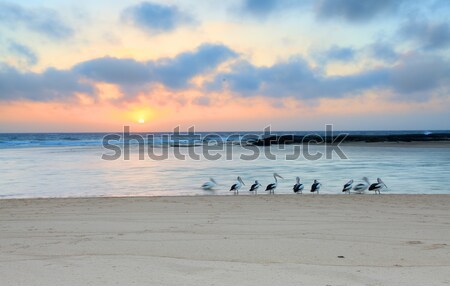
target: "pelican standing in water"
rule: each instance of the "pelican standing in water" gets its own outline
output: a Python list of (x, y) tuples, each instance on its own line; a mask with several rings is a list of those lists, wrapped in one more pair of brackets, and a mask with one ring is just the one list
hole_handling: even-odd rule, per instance
[(258, 181), (259, 180), (255, 180), (255, 183), (251, 185), (251, 187), (249, 191), (252, 192), (254, 192), (255, 195), (257, 195), (258, 188), (262, 186), (261, 185)]
[(237, 182), (231, 186), (230, 191), (233, 191), (235, 196), (239, 194), (239, 189), (243, 186), (241, 185), (245, 185), (245, 184), (242, 180), (240, 176), (237, 177)]
[(301, 182), (300, 184), (300, 177), (296, 177), (296, 183), (293, 187), (293, 189), (294, 193), (298, 194), (300, 193), (301, 195), (304, 188), (304, 186)]
[(343, 188), (342, 192), (350, 194), (350, 192), (352, 188), (353, 182), (354, 182), (352, 178), (351, 180), (346, 183), (343, 187)]
[(370, 185), (368, 190), (370, 191), (374, 191), (375, 193), (373, 194), (381, 194), (380, 190), (387, 187), (384, 183), (380, 178), (377, 178), (377, 183), (374, 183)]
[(369, 187), (370, 183), (367, 177), (363, 177), (363, 183), (360, 183), (354, 186), (353, 190), (358, 194), (363, 194), (368, 187)]
[(211, 180), (206, 182), (200, 187), (204, 190), (210, 190), (214, 188), (214, 187), (218, 185), (216, 181), (212, 178), (209, 179)]
[(310, 192), (312, 192), (314, 195), (315, 193), (319, 194), (320, 186), (321, 188), (321, 183), (320, 183), (316, 180), (315, 179), (313, 184), (312, 184)]
[(274, 173), (273, 176), (275, 180), (275, 182), (268, 185), (267, 186), (265, 191), (269, 191), (269, 194), (274, 194), (274, 192), (277, 187), (278, 181), (277, 182), (277, 177), (283, 179), (284, 179), (283, 177), (276, 173)]

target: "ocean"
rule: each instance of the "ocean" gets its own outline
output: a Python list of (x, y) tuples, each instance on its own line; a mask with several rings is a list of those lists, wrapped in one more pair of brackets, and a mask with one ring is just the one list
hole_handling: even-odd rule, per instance
[[(322, 183), (321, 194), (341, 194), (342, 185), (352, 178), (358, 183), (366, 175), (372, 183), (380, 176), (388, 187), (385, 193), (402, 194), (450, 194), (450, 148), (429, 146), (425, 143), (420, 145), (388, 144), (345, 144), (341, 146), (345, 159), (332, 152), (332, 158), (323, 157), (312, 160), (310, 155), (326, 153), (325, 146), (312, 145), (307, 151), (296, 145), (275, 145), (250, 149), (238, 144), (243, 135), (249, 132), (217, 132), (213, 134), (225, 142), (219, 150), (212, 150), (216, 157), (205, 154), (205, 140), (184, 136), (182, 142), (187, 143), (181, 147), (173, 147), (172, 139), (165, 137), (166, 133), (151, 133), (154, 139), (150, 145), (146, 145), (143, 153), (138, 152), (140, 148), (134, 141), (130, 146), (130, 159), (126, 160), (123, 152), (116, 160), (104, 160), (104, 155), (111, 155), (113, 151), (102, 147), (102, 139), (107, 133), (0, 133), (0, 199), (15, 198), (127, 196), (168, 196), (191, 195), (232, 195), (228, 188), (236, 181), (236, 176), (241, 176), (246, 185), (241, 190), (240, 195), (249, 195), (250, 185), (257, 179), (263, 186), (274, 181), (272, 175), (275, 171), (285, 178), (279, 182), (276, 194), (291, 194), (296, 175), (300, 177), (307, 193), (315, 178)], [(429, 134), (437, 131), (349, 131), (345, 133), (357, 135), (417, 134)], [(204, 191), (199, 187), (211, 177), (220, 184), (212, 191)], [(272, 132), (277, 135), (290, 134), (296, 135), (317, 134), (322, 136), (322, 132), (299, 132)], [(148, 156), (149, 149), (156, 154), (166, 154), (167, 158), (157, 160)], [(199, 156), (186, 156), (182, 160), (175, 150), (186, 155), (191, 153)], [(261, 137), (261, 132), (250, 132), (254, 136)], [(295, 158), (285, 159), (295, 153)], [(202, 139), (208, 133), (201, 132)], [(258, 193), (265, 196), (264, 189)], [(116, 143), (124, 148), (120, 140)], [(243, 160), (243, 156), (253, 159)], [(438, 131), (443, 134), (450, 131)], [(144, 137), (149, 134), (139, 133)]]

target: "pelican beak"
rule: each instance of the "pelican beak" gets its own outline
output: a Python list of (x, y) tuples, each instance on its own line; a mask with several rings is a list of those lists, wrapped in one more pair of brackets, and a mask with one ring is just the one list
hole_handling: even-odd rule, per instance
[(285, 179), (280, 175), (276, 174), (276, 176), (282, 179)]

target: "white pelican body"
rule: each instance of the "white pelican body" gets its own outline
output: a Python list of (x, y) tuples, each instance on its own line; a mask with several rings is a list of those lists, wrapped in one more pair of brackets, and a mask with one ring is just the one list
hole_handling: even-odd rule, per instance
[(262, 186), (261, 185), (258, 181), (259, 180), (255, 180), (255, 181), (254, 185), (253, 183), (249, 191), (252, 192), (254, 192), (255, 195), (257, 195), (258, 188)]
[(353, 182), (354, 182), (353, 179), (349, 181), (343, 186), (343, 188), (342, 192), (350, 194), (350, 192), (352, 188)]
[(316, 180), (315, 179), (313, 184), (312, 184), (310, 192), (312, 192), (314, 195), (315, 193), (319, 194), (320, 186), (321, 188), (321, 183), (320, 183)]
[(211, 180), (206, 182), (200, 187), (204, 190), (210, 190), (214, 188), (216, 185), (217, 187), (217, 182), (212, 178), (209, 179)]
[(274, 194), (274, 192), (277, 187), (277, 177), (281, 178), (282, 179), (284, 178), (276, 173), (274, 173), (273, 176), (275, 180), (275, 182), (268, 185), (267, 186), (265, 191), (269, 191), (269, 194)]
[(233, 191), (235, 195), (238, 195), (239, 193), (239, 189), (243, 186), (241, 185), (245, 185), (240, 176), (237, 177), (237, 182), (231, 186), (230, 191)]
[(377, 194), (381, 194), (380, 190), (387, 187), (384, 183), (380, 178), (377, 178), (377, 183), (374, 183), (369, 186), (368, 190), (370, 191), (374, 191), (376, 195)]
[(353, 190), (358, 194), (363, 194), (368, 187), (369, 187), (370, 183), (367, 177), (363, 177), (364, 182), (362, 183), (360, 183), (354, 186)]
[(296, 177), (296, 183), (293, 187), (293, 189), (294, 193), (298, 194), (302, 194), (303, 188), (304, 190), (304, 185), (300, 183), (300, 177)]

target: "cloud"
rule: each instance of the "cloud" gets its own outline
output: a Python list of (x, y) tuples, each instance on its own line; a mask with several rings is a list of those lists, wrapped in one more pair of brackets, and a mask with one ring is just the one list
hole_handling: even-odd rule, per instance
[(191, 86), (189, 82), (193, 77), (215, 70), (219, 64), (238, 55), (226, 46), (218, 44), (203, 44), (193, 51), (184, 52), (172, 58), (164, 58), (154, 61), (146, 61), (142, 62), (131, 59), (122, 59), (110, 57), (98, 58), (80, 63), (67, 70), (59, 70), (50, 68), (41, 73), (19, 71), (10, 65), (0, 64), (0, 100), (12, 100), (27, 99), (36, 101), (67, 100), (73, 97), (78, 93), (83, 93), (95, 97), (95, 83), (104, 82), (118, 85), (125, 91), (133, 93), (125, 95), (127, 98), (135, 96), (137, 92), (145, 90), (150, 84), (157, 83), (172, 89), (180, 89)]
[(317, 0), (315, 7), (316, 16), (322, 19), (339, 19), (351, 22), (363, 22), (368, 21), (378, 16), (385, 14), (392, 14), (396, 12), (404, 0), (328, 0)]
[(260, 95), (272, 97), (295, 97), (301, 99), (307, 99), (325, 97), (339, 97), (377, 86), (386, 80), (387, 74), (385, 70), (377, 70), (364, 73), (354, 76), (326, 76), (319, 71), (310, 67), (305, 60), (300, 57), (294, 57), (287, 61), (278, 63), (268, 67), (257, 67), (247, 62), (241, 62), (231, 67), (231, 72), (223, 73), (216, 76), (215, 80), (207, 84), (208, 90), (221, 90), (228, 89), (237, 94), (244, 96), (251, 96)]
[(240, 14), (249, 15), (261, 20), (265, 20), (267, 17), (275, 12), (283, 10), (284, 11), (289, 9), (301, 7), (305, 6), (311, 2), (310, 0), (244, 0), (241, 4), (237, 9)]
[(237, 95), (246, 97), (255, 96), (280, 97), (294, 97), (298, 99), (329, 98), (335, 98), (358, 95), (368, 90), (381, 89), (394, 91), (398, 98), (417, 100), (409, 96), (412, 93), (420, 93), (421, 97), (426, 97), (435, 89), (442, 87), (447, 87), (450, 80), (450, 63), (431, 57), (423, 57), (419, 59), (412, 57), (405, 57), (398, 64), (391, 67), (383, 67), (371, 69), (350, 75), (338, 76), (327, 76), (317, 69), (311, 67), (300, 56), (266, 67), (258, 67), (244, 61), (231, 66), (230, 71), (218, 74), (212, 81), (207, 83), (205, 87), (208, 91), (230, 91)]
[(17, 42), (11, 41), (13, 42), (10, 42), (8, 50), (12, 53), (16, 55), (25, 60), (26, 64), (31, 66), (37, 64), (38, 60), (38, 58), (34, 51), (32, 50), (28, 47)]
[(237, 54), (229, 48), (223, 45), (217, 44), (204, 44), (192, 52), (185, 52), (180, 54), (173, 58), (167, 58), (158, 60), (154, 62), (149, 62), (154, 72), (156, 79), (157, 80), (172, 88), (182, 88), (188, 86), (188, 81), (193, 78), (193, 77), (215, 69), (219, 64), (237, 56)]
[(422, 48), (428, 50), (433, 50), (446, 48), (450, 47), (450, 26), (448, 22), (436, 23), (432, 23), (421, 21), (410, 20), (401, 27), (399, 31), (400, 35), (415, 42)]
[(382, 41), (378, 41), (356, 49), (352, 47), (343, 47), (334, 45), (324, 51), (319, 51), (313, 50), (311, 53), (312, 58), (316, 60), (317, 64), (323, 66), (331, 62), (339, 62), (346, 63), (353, 62), (358, 59), (362, 57), (367, 57), (372, 58), (383, 61), (393, 63), (400, 57), (400, 54), (396, 52), (392, 45)]
[(199, 96), (201, 97), (196, 97), (193, 101), (194, 104), (202, 106), (209, 106), (211, 103), (211, 101), (209, 97), (207, 96)]
[(130, 23), (142, 29), (147, 32), (154, 34), (158, 33), (171, 31), (184, 24), (192, 25), (195, 22), (191, 16), (181, 11), (175, 6), (164, 5), (148, 2), (142, 2), (142, 3), (126, 8), (122, 13), (122, 20), (128, 23)]
[(77, 64), (73, 69), (76, 72), (91, 80), (122, 85), (142, 84), (152, 80), (150, 69), (146, 63), (139, 62), (133, 59), (122, 59), (110, 57), (102, 57)]
[(355, 51), (354, 49), (349, 47), (344, 47), (334, 46), (328, 50), (325, 54), (325, 56), (329, 59), (333, 60), (346, 61), (350, 61), (354, 59), (355, 55)]
[(0, 22), (8, 26), (12, 29), (14, 29), (18, 26), (23, 26), (28, 29), (56, 40), (65, 39), (72, 36), (74, 33), (73, 29), (64, 23), (56, 11), (50, 9), (40, 8), (25, 8), (19, 5), (11, 3), (0, 3)]
[(35, 101), (40, 101), (67, 100), (74, 97), (78, 92), (94, 96), (94, 88), (90, 84), (82, 82), (77, 74), (71, 71), (58, 70), (53, 68), (49, 68), (41, 73), (27, 72), (22, 72), (10, 66), (4, 64), (0, 64), (0, 100), (9, 101), (20, 100), (25, 99)]
[(244, 2), (243, 0), (242, 8), (241, 6), (242, 11), (257, 17), (263, 18), (267, 17), (270, 13), (280, 6), (281, 1), (273, 0), (245, 0)]
[(314, 51), (313, 56), (321, 65), (325, 64), (329, 62), (337, 61), (344, 62), (349, 62), (354, 60), (357, 53), (357, 51), (351, 47), (342, 47), (334, 45), (332, 47), (325, 51), (315, 53)]
[[(8, 65), (0, 65), (0, 100), (8, 101), (23, 99), (38, 101), (56, 101), (69, 100), (81, 93), (96, 97), (96, 83), (105, 82), (119, 86), (124, 94), (124, 99), (133, 98), (141, 92), (160, 87), (179, 91), (187, 88), (194, 89), (201, 93), (193, 102), (200, 105), (209, 105), (208, 92), (229, 92), (239, 97), (247, 97), (262, 96), (272, 98), (286, 98), (291, 97), (301, 100), (358, 96), (368, 91), (391, 91), (395, 98), (408, 101), (417, 101), (426, 99), (439, 90), (447, 96), (450, 82), (450, 61), (427, 54), (412, 54), (399, 56), (394, 65), (374, 68), (348, 75), (330, 76), (324, 73), (322, 69), (311, 67), (300, 55), (268, 66), (258, 66), (239, 58), (238, 54), (224, 45), (216, 44), (203, 44), (195, 50), (181, 53), (174, 57), (148, 61), (142, 61), (105, 57), (82, 62), (67, 70), (47, 69), (41, 73), (20, 71)], [(200, 86), (191, 83), (191, 79), (201, 75), (213, 76)], [(225, 64), (223, 71), (217, 70), (220, 64)]]
[(396, 52), (392, 46), (386, 43), (380, 42), (376, 42), (370, 45), (369, 45), (365, 48), (369, 55), (377, 59), (383, 60), (388, 62), (392, 62), (398, 59), (400, 55)]
[(123, 86), (128, 86), (140, 84), (159, 83), (173, 89), (179, 89), (189, 86), (189, 81), (194, 77), (214, 69), (221, 63), (237, 55), (236, 53), (227, 47), (219, 44), (202, 44), (196, 50), (182, 53), (172, 58), (165, 58), (154, 61), (139, 62), (132, 59), (122, 59), (106, 57), (83, 62), (75, 66), (73, 70), (88, 78), (93, 80), (116, 84)]
[(441, 86), (448, 88), (450, 81), (450, 62), (437, 57), (428, 56), (428, 57), (417, 55), (409, 55), (398, 64), (394, 66), (390, 72), (390, 85), (399, 93), (407, 95), (412, 93), (425, 92)]

